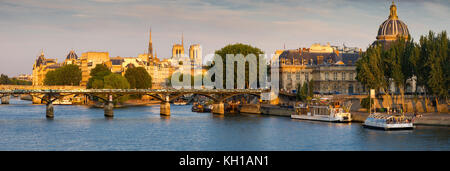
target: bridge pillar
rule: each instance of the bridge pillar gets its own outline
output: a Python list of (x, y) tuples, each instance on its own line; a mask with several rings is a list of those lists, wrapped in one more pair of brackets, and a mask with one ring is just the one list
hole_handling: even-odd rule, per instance
[(54, 118), (54, 109), (53, 104), (51, 101), (47, 103), (46, 106), (46, 117), (49, 118)]
[(114, 110), (113, 112), (114, 104), (112, 102), (108, 102), (104, 104), (104, 116), (107, 117), (114, 117)]
[(170, 103), (166, 101), (164, 101), (160, 103), (160, 114), (163, 115), (170, 116)]
[(9, 104), (10, 96), (8, 95), (4, 95), (6, 96), (1, 97), (1, 104)]
[(213, 103), (213, 107), (212, 112), (214, 114), (221, 114), (221, 115), (225, 114), (225, 109), (224, 104), (223, 102), (219, 102), (217, 103)]
[(114, 115), (114, 114), (113, 110), (114, 106), (112, 98), (112, 95), (109, 95), (109, 99), (108, 100), (104, 105), (104, 116), (107, 117), (113, 117)]

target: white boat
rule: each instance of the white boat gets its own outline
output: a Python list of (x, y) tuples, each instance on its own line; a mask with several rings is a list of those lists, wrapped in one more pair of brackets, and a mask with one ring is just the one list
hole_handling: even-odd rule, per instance
[(73, 102), (69, 99), (61, 99), (63, 100), (59, 99), (53, 102), (54, 105), (71, 105), (72, 103)]
[(173, 102), (174, 105), (186, 105), (188, 103), (186, 102)]
[(370, 114), (364, 123), (364, 127), (371, 128), (389, 130), (410, 129), (414, 129), (413, 122), (414, 118), (410, 117), (407, 117), (403, 115), (393, 115), (385, 114), (373, 113), (375, 114)]
[(296, 114), (290, 116), (293, 119), (312, 120), (316, 121), (335, 122), (349, 122), (353, 119), (351, 119), (351, 115), (349, 112), (345, 112), (343, 108), (339, 107), (323, 106), (313, 106), (309, 107), (305, 106), (298, 106), (300, 107), (296, 107)]

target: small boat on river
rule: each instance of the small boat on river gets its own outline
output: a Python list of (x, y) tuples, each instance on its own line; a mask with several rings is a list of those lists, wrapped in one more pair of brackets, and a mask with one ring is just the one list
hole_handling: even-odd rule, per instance
[(396, 114), (392, 115), (388, 114), (373, 113), (368, 116), (364, 123), (364, 127), (371, 128), (387, 130), (397, 130), (414, 129), (413, 123), (414, 119), (414, 117), (408, 117), (404, 115)]
[(351, 105), (352, 104), (349, 104), (350, 106), (342, 106), (337, 102), (336, 102), (332, 105), (320, 105), (322, 104), (310, 105), (302, 104), (295, 107), (296, 111), (296, 113), (290, 116), (293, 119), (311, 120), (315, 121), (336, 122), (349, 122), (353, 119), (351, 119), (351, 115), (349, 111)]
[(191, 110), (193, 111), (191, 112), (211, 112), (212, 110), (212, 106), (211, 104), (197, 103), (196, 101), (193, 105)]

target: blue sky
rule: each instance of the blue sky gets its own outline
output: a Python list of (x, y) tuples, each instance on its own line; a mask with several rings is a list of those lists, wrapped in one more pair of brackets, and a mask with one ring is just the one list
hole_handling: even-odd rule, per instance
[[(163, 0), (159, 1), (129, 0), (89, 0), (79, 1), (57, 0), (0, 0), (0, 72), (13, 76), (23, 73), (31, 74), (32, 66), (42, 48), (47, 58), (57, 58), (61, 63), (72, 48), (80, 56), (85, 51), (108, 51), (111, 56), (135, 57), (146, 50), (148, 42), (148, 29), (152, 28), (153, 47), (159, 58), (170, 58), (172, 44), (181, 42), (181, 33), (184, 33), (185, 47), (186, 51), (190, 44), (202, 44), (204, 56), (228, 44), (240, 42), (253, 45), (270, 54), (279, 49), (283, 49), (283, 44), (288, 49), (307, 47), (314, 43), (341, 45), (354, 46), (364, 49), (375, 40), (379, 25), (388, 17), (391, 0), (284, 0), (219, 0), (215, 1), (199, 0)], [(431, 30), (438, 32), (449, 29), (450, 21), (450, 1), (446, 0), (396, 0), (399, 18), (407, 24), (413, 38), (417, 40), (420, 36)]]

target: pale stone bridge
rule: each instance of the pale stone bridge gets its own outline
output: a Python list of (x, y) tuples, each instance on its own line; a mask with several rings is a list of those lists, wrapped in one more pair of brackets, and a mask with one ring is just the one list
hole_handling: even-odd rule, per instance
[(104, 104), (104, 113), (105, 117), (113, 117), (114, 99), (118, 98), (125, 95), (147, 95), (152, 97), (161, 101), (160, 106), (160, 115), (170, 115), (170, 102), (186, 94), (193, 94), (202, 95), (213, 100), (213, 113), (220, 114), (224, 114), (225, 109), (224, 105), (224, 101), (235, 96), (247, 94), (248, 95), (252, 95), (260, 99), (261, 97), (261, 93), (270, 92), (270, 89), (63, 89), (34, 89), (36, 88), (31, 86), (23, 89), (5, 89), (5, 87), (0, 86), (0, 96), (3, 104), (9, 104), (9, 96), (15, 94), (27, 94), (35, 98), (38, 98), (46, 102), (46, 117), (53, 118), (54, 114), (53, 102), (66, 96), (73, 95), (82, 95), (90, 97), (95, 97), (101, 100)]

